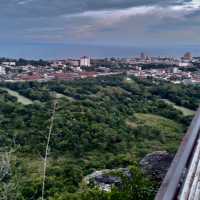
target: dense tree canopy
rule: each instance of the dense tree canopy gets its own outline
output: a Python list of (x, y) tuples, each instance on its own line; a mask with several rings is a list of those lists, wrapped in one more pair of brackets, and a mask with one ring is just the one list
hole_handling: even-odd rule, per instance
[[(25, 105), (18, 103), (16, 98), (1, 89), (0, 90), (0, 148), (3, 159), (4, 152), (10, 152), (10, 166), (7, 167), (13, 172), (0, 183), (0, 193), (3, 197), (4, 190), (10, 190), (9, 195), (13, 195), (12, 199), (40, 199), (41, 193), (43, 156), (45, 148), (52, 109), (52, 101), (56, 96), (58, 103), (55, 118), (53, 133), (50, 143), (46, 188), (45, 197), (51, 200), (80, 199), (84, 200), (89, 199), (109, 200), (125, 199), (153, 199), (159, 183), (155, 183), (144, 176), (138, 166), (138, 162), (148, 153), (159, 150), (165, 150), (174, 154), (192, 116), (184, 116), (182, 112), (171, 105), (162, 100), (167, 99), (179, 105), (192, 109), (197, 109), (200, 97), (200, 86), (191, 86), (175, 85), (164, 82), (155, 82), (151, 80), (140, 80), (133, 77), (127, 78), (123, 76), (113, 76), (94, 79), (80, 80), (70, 82), (56, 81), (45, 83), (32, 82), (22, 83), (2, 83), (1, 87), (7, 87), (33, 100), (33, 104)], [(114, 188), (109, 194), (82, 184), (83, 177), (96, 170), (118, 168), (121, 167), (131, 167), (134, 175), (132, 182), (124, 180), (124, 186), (122, 192)]]

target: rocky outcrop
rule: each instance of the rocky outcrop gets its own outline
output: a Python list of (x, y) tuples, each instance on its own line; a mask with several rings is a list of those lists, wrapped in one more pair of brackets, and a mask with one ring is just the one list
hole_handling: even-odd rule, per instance
[(122, 178), (118, 175), (116, 174), (122, 174), (120, 175), (125, 176), (131, 179), (132, 175), (129, 169), (127, 168), (120, 168), (118, 169), (113, 169), (111, 170), (107, 169), (99, 171), (96, 171), (89, 175), (85, 177), (83, 181), (88, 185), (92, 185), (100, 188), (101, 190), (109, 192), (112, 188), (113, 186), (118, 187), (120, 187), (122, 184)]
[(168, 170), (173, 159), (173, 155), (168, 153), (165, 151), (157, 151), (159, 152), (154, 152), (145, 156), (140, 162), (140, 165), (144, 173), (152, 179), (158, 182), (161, 182), (164, 178)]

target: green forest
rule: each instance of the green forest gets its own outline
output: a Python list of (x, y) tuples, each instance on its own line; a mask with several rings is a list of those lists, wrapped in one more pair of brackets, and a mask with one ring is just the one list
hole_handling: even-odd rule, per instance
[[(175, 153), (188, 126), (200, 102), (200, 86), (196, 85), (186, 86), (173, 84), (168, 82), (148, 79), (144, 80), (120, 75), (121, 76), (102, 77), (91, 79), (68, 81), (33, 82), (5, 83), (0, 83), (0, 200), (41, 200), (43, 167), (46, 146), (53, 106), (53, 102), (57, 101), (54, 124), (48, 154), (47, 176), (45, 188), (45, 200), (153, 200), (160, 183), (144, 176), (138, 162), (146, 155), (155, 151), (166, 151), (170, 153)], [(119, 189), (114, 186), (110, 192), (104, 192), (83, 182), (83, 178), (96, 170), (111, 169), (116, 169), (122, 167), (128, 167), (134, 176), (129, 180), (123, 176), (123, 186)], [(10, 89), (29, 99), (31, 103), (25, 104), (16, 97), (12, 95), (6, 89)], [(182, 110), (187, 108), (188, 114)]]

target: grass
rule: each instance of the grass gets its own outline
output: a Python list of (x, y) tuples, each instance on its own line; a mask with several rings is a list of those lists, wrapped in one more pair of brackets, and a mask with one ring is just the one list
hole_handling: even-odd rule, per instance
[(136, 124), (138, 126), (136, 127), (145, 126), (151, 128), (150, 127), (156, 130), (159, 130), (160, 133), (156, 136), (157, 132), (148, 134), (148, 128), (146, 130), (146, 135), (142, 135), (143, 139), (137, 142), (136, 145), (136, 150), (138, 157), (142, 158), (143, 157), (147, 154), (156, 151), (167, 151), (173, 153), (175, 153), (180, 143), (185, 131), (185, 127), (183, 125), (164, 117), (156, 115), (143, 113), (136, 113), (134, 116), (135, 118), (132, 125)]
[(135, 114), (136, 120), (136, 124), (140, 125), (144, 125), (152, 127), (158, 129), (162, 130), (161, 131), (173, 133), (180, 132), (180, 130), (183, 130), (183, 126), (182, 125), (177, 123), (172, 120), (165, 118), (161, 116), (151, 114), (137, 113)]
[(132, 79), (128, 77), (126, 77), (123, 82), (126, 84), (135, 84), (135, 81)]
[(128, 127), (131, 128), (137, 128), (138, 127), (137, 123), (134, 122), (130, 120), (126, 120), (126, 122), (125, 122)]
[(57, 99), (64, 98), (69, 100), (70, 101), (75, 101), (73, 98), (57, 92), (54, 92), (56, 96)]
[(11, 90), (10, 89), (1, 87), (0, 89), (1, 89), (8, 92), (10, 95), (16, 97), (19, 103), (22, 103), (23, 105), (27, 105), (34, 104), (32, 103), (34, 102), (29, 99), (19, 94), (18, 92)]
[(195, 111), (192, 110), (184, 107), (179, 106), (172, 102), (166, 99), (164, 99), (162, 100), (166, 102), (165, 103), (172, 105), (175, 109), (180, 110), (183, 114), (185, 116), (190, 116), (195, 114)]

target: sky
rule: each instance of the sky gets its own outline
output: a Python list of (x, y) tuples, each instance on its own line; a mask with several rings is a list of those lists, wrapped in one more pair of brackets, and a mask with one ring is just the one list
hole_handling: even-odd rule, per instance
[(178, 56), (182, 54), (186, 51), (190, 51), (194, 54), (200, 56), (200, 0), (0, 0), (0, 28), (0, 57), (48, 58), (78, 57), (82, 55), (86, 55), (96, 57), (108, 57), (112, 56), (127, 57), (138, 54), (141, 50), (148, 54)]

